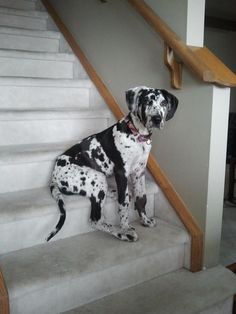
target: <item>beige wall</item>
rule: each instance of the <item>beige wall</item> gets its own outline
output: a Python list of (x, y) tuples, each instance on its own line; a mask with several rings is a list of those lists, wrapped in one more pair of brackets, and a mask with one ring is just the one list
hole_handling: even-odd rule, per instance
[[(219, 224), (219, 218), (222, 213), (222, 204), (217, 203), (217, 208), (210, 208), (211, 212), (215, 211), (217, 218), (217, 233), (212, 242), (211, 221), (206, 217), (210, 206), (216, 206), (209, 199), (209, 193), (215, 175), (218, 179), (219, 190), (221, 190), (224, 179), (220, 172), (210, 173), (209, 167), (210, 154), (214, 152), (215, 136), (211, 131), (212, 125), (211, 119), (214, 105), (214, 87), (200, 82), (185, 69), (183, 75), (183, 89), (179, 91), (171, 90), (169, 74), (163, 63), (163, 42), (125, 0), (110, 0), (104, 4), (96, 0), (50, 0), (54, 5), (95, 68), (102, 78), (123, 109), (127, 111), (124, 94), (128, 88), (139, 85), (144, 85), (169, 89), (180, 99), (180, 104), (174, 119), (167, 123), (164, 131), (156, 131), (154, 135), (153, 152), (161, 166), (173, 183), (177, 191), (182, 197), (204, 230), (211, 230), (205, 234), (206, 247), (210, 249), (205, 252), (205, 265), (212, 265), (217, 262), (220, 231)], [(150, 4), (157, 4), (163, 16), (185, 40), (187, 35), (189, 41), (193, 40), (198, 28), (196, 20), (191, 32), (186, 31), (187, 20), (189, 4), (187, 0), (173, 0), (170, 8), (170, 1), (158, 0), (146, 0)], [(225, 146), (224, 141), (219, 141), (218, 145), (224, 152)], [(222, 105), (223, 111), (227, 111), (227, 102)], [(220, 158), (218, 165), (220, 168), (224, 167)], [(217, 117), (216, 124), (223, 122)], [(204, 5), (204, 0), (198, 2)], [(201, 23), (203, 12), (199, 19)]]
[[(176, 34), (184, 41), (186, 41), (187, 37), (187, 28), (186, 26), (187, 22), (186, 15), (187, 17), (188, 5), (188, 0), (173, 0), (169, 1), (163, 0), (145, 0), (146, 3), (156, 12), (158, 12), (158, 14), (171, 28), (175, 30)], [(176, 7), (178, 7), (178, 10), (176, 10)], [(178, 23), (175, 22), (178, 21)]]
[(163, 0), (144, 0), (176, 33), (181, 39), (189, 45), (196, 46), (201, 46), (203, 42), (204, 28), (204, 14), (205, 0), (173, 0), (169, 1)]

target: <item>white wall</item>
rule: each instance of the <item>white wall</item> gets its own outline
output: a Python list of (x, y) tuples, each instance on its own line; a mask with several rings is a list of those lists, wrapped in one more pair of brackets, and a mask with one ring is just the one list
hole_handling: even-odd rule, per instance
[[(225, 165), (226, 161), (226, 145), (218, 145), (227, 142), (228, 120), (229, 108), (230, 88), (221, 88), (214, 85), (213, 94), (213, 100), (211, 124), (211, 128), (210, 151), (208, 188), (206, 224), (205, 231), (207, 241), (206, 244), (206, 251), (210, 252), (214, 251), (215, 255), (219, 254), (221, 238), (222, 214), (222, 209), (224, 190)], [(210, 264), (214, 262), (214, 255), (208, 257), (208, 261)]]
[[(212, 265), (217, 262), (220, 231), (217, 224), (216, 236), (213, 240), (210, 226), (211, 222), (207, 215), (207, 211), (216, 212), (218, 218), (222, 212), (222, 204), (217, 203), (217, 207), (209, 208), (216, 205), (209, 201), (209, 189), (213, 187), (214, 176), (218, 178), (216, 182), (221, 186), (223, 180), (221, 172), (210, 173), (210, 158), (213, 154), (217, 133), (212, 132), (212, 112), (214, 112), (214, 86), (202, 83), (185, 69), (183, 75), (183, 89), (179, 91), (171, 90), (169, 73), (163, 63), (163, 42), (143, 19), (133, 9), (126, 0), (110, 0), (103, 5), (100, 1), (90, 0), (51, 0), (69, 29), (77, 40), (93, 65), (121, 106), (126, 112), (125, 92), (128, 88), (139, 85), (145, 85), (167, 89), (174, 93), (180, 100), (179, 107), (173, 120), (169, 121), (163, 131), (156, 131), (154, 135), (153, 153), (164, 171), (168, 176), (178, 192), (187, 204), (190, 210), (199, 222), (203, 230), (207, 230), (205, 239), (207, 251), (205, 251), (205, 265)], [(183, 36), (183, 40), (196, 41), (195, 35), (198, 28), (201, 32), (202, 26), (197, 27), (197, 20), (200, 24), (204, 13), (198, 8), (201, 16), (193, 22), (194, 26), (187, 31), (185, 26), (190, 23), (191, 16), (190, 12), (193, 2), (189, 0), (175, 0), (171, 1), (157, 0), (146, 0), (150, 4), (159, 9), (159, 14), (168, 22), (173, 25), (179, 36)], [(223, 139), (218, 141), (217, 145), (224, 153), (225, 145)], [(216, 124), (225, 122), (216, 115)], [(200, 0), (199, 4), (203, 11), (204, 1)], [(222, 107), (227, 111), (227, 99)], [(196, 38), (199, 43), (202, 39), (202, 34)], [(217, 166), (222, 168), (221, 158)]]
[(205, 0), (188, 0), (187, 18), (186, 39), (186, 43), (187, 45), (196, 46), (203, 46), (204, 30), (205, 8)]

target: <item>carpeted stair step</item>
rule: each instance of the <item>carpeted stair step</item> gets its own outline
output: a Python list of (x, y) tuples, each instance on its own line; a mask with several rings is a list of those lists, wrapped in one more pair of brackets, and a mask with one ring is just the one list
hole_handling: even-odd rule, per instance
[(82, 67), (77, 60), (74, 55), (65, 53), (54, 53), (32, 52), (24, 52), (16, 50), (0, 50), (0, 76), (5, 77), (21, 77), (44, 78), (64, 79), (81, 78), (87, 78), (87, 75)]
[(17, 9), (0, 7), (0, 26), (3, 26), (19, 28), (37, 30), (45, 30), (47, 29), (47, 25), (48, 15), (46, 12), (36, 11), (37, 10), (31, 11), (21, 10)]
[[(113, 116), (108, 109), (93, 110), (73, 108), (53, 108), (51, 109), (30, 109), (14, 110), (0, 109), (0, 145), (9, 145), (32, 144), (42, 143), (63, 142), (72, 141), (76, 142), (81, 139), (100, 130), (107, 128), (109, 124), (109, 119)], [(88, 132), (88, 125), (91, 125), (91, 129)]]
[[(52, 170), (57, 156), (61, 154), (85, 136), (80, 137), (72, 142), (45, 143), (35, 144), (15, 145), (1, 146), (0, 155), (0, 168), (1, 174), (0, 187), (1, 193), (10, 192), (41, 187), (48, 185)], [(88, 134), (88, 130), (83, 129), (81, 135), (86, 135), (87, 136), (92, 133), (100, 131), (104, 129), (103, 123), (107, 123), (106, 119), (99, 124), (97, 123), (98, 119), (96, 119), (96, 123), (91, 124), (90, 129)], [(53, 139), (53, 135), (51, 135)]]
[(0, 6), (2, 7), (16, 9), (28, 11), (26, 10), (35, 10), (35, 1), (23, 0), (0, 0)]
[(95, 88), (90, 80), (86, 79), (77, 80), (49, 79), (34, 78), (4, 77), (0, 79), (0, 109), (22, 109), (47, 108), (47, 109), (54, 108), (66, 108), (71, 107), (83, 109), (84, 108), (94, 108), (99, 106), (99, 102), (92, 98), (92, 94)]
[(185, 246), (188, 241), (188, 234), (183, 230), (160, 221), (157, 227), (149, 229), (135, 224), (136, 230), (139, 235), (139, 241), (132, 243), (123, 242), (103, 232), (93, 232), (9, 253), (0, 257), (0, 263), (9, 293), (11, 314), (25, 314), (40, 313), (47, 314), (60, 313), (129, 287), (133, 286), (142, 282), (183, 267)]
[(21, 29), (6, 27), (0, 27), (0, 49), (22, 50), (22, 51), (45, 52), (54, 53), (59, 52), (61, 34), (57, 32), (51, 31), (39, 31), (33, 30)]
[[(5, 193), (0, 193), (0, 227), (1, 241), (0, 254), (44, 243), (47, 236), (54, 228), (59, 218), (59, 211), (56, 202), (52, 197), (49, 190), (49, 186), (41, 188), (28, 190), (19, 192)], [(89, 223), (90, 209), (90, 203), (89, 198), (75, 195), (76, 196), (64, 196), (65, 200), (67, 215), (65, 224), (60, 232), (52, 239), (55, 240), (88, 232), (92, 230)], [(104, 214), (107, 220), (113, 224), (119, 224), (119, 217), (117, 211), (117, 201), (108, 197), (106, 203)], [(158, 187), (150, 177), (147, 181), (147, 211), (150, 216), (154, 216), (154, 194), (158, 192)], [(137, 213), (134, 209), (133, 202), (130, 209), (130, 220), (133, 221), (138, 219)], [(109, 180), (111, 188), (117, 189), (113, 180)]]
[(64, 314), (101, 314), (108, 313), (119, 314), (123, 313), (134, 314), (197, 314), (232, 314), (232, 310), (233, 296), (236, 291), (236, 279), (228, 270), (221, 266), (217, 266), (213, 268), (196, 273), (192, 273), (183, 269), (164, 275), (101, 299), (91, 303), (63, 313)]

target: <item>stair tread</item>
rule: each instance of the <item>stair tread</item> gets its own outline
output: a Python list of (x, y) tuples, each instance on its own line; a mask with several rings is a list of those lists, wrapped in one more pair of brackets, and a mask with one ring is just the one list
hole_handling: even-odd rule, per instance
[(48, 18), (48, 13), (46, 12), (35, 10), (24, 10), (12, 8), (4, 7), (0, 7), (0, 13), (8, 15), (24, 16), (26, 17), (39, 18), (44, 19)]
[[(4, 193), (0, 193), (0, 225), (6, 223), (24, 219), (29, 219), (33, 217), (37, 217), (42, 215), (46, 215), (55, 211), (55, 201), (50, 194), (49, 187), (43, 187), (39, 188), (21, 191)], [(71, 204), (67, 208), (68, 212), (70, 210), (70, 206), (78, 208), (79, 207), (86, 207), (90, 206), (88, 198), (76, 195), (69, 196), (64, 196), (66, 204)], [(146, 186), (147, 194), (156, 193), (158, 192), (158, 187), (151, 176), (147, 174), (146, 181)], [(112, 177), (109, 181), (110, 186), (116, 186)], [(116, 201), (108, 197), (106, 203), (112, 202)]]
[(56, 31), (51, 31), (45, 30), (47, 31), (37, 30), (32, 30), (20, 28), (12, 27), (0, 26), (0, 34), (4, 34), (4, 35), (8, 34), (13, 35), (20, 35), (34, 37), (50, 38), (55, 39), (60, 39), (60, 33)]
[(77, 88), (84, 87), (88, 88), (92, 86), (93, 85), (90, 79), (55, 79), (43, 78), (13, 77), (0, 77), (0, 86), (21, 86), (25, 87), (30, 86), (35, 86), (58, 87)]
[(9, 58), (26, 59), (41, 60), (45, 60), (52, 61), (50, 60), (57, 61), (63, 61), (72, 62), (76, 60), (76, 58), (74, 54), (66, 53), (62, 53), (54, 52), (56, 53), (44, 52), (38, 52), (24, 51), (16, 50), (4, 49), (0, 49), (0, 57), (5, 58)]
[(139, 241), (132, 243), (122, 242), (107, 234), (97, 231), (84, 234), (20, 250), (0, 256), (0, 263), (9, 293), (11, 298), (18, 297), (34, 290), (42, 289), (50, 286), (54, 286), (66, 280), (71, 280), (81, 276), (85, 276), (91, 273), (98, 272), (121, 264), (125, 264), (142, 257), (149, 255), (160, 253), (168, 248), (175, 247), (188, 242), (188, 234), (183, 229), (170, 225), (164, 221), (159, 221), (157, 227), (149, 229), (134, 223), (139, 236)]
[(43, 120), (66, 119), (78, 119), (86, 118), (93, 119), (104, 117), (109, 119), (112, 115), (109, 109), (87, 109), (64, 107), (66, 108), (48, 108), (50, 109), (45, 108), (11, 109), (0, 109), (0, 121), (15, 121), (19, 120), (23, 121), (28, 120)]
[(195, 314), (207, 309), (233, 296), (236, 292), (236, 277), (226, 269), (220, 265), (208, 270), (196, 273), (192, 273), (183, 269), (167, 274), (114, 294), (69, 311), (62, 314), (95, 314), (112, 313), (117, 314), (123, 313), (136, 314), (149, 314), (153, 313), (164, 314)]

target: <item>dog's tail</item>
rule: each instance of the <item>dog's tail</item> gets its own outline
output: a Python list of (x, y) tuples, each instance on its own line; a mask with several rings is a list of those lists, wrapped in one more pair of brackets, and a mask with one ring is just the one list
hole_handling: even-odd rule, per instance
[(53, 197), (56, 201), (58, 205), (60, 212), (60, 217), (58, 222), (55, 228), (49, 235), (46, 239), (46, 241), (50, 241), (60, 230), (64, 224), (66, 218), (66, 214), (64, 202), (62, 195), (57, 185), (57, 184), (52, 182), (50, 186), (51, 193)]

